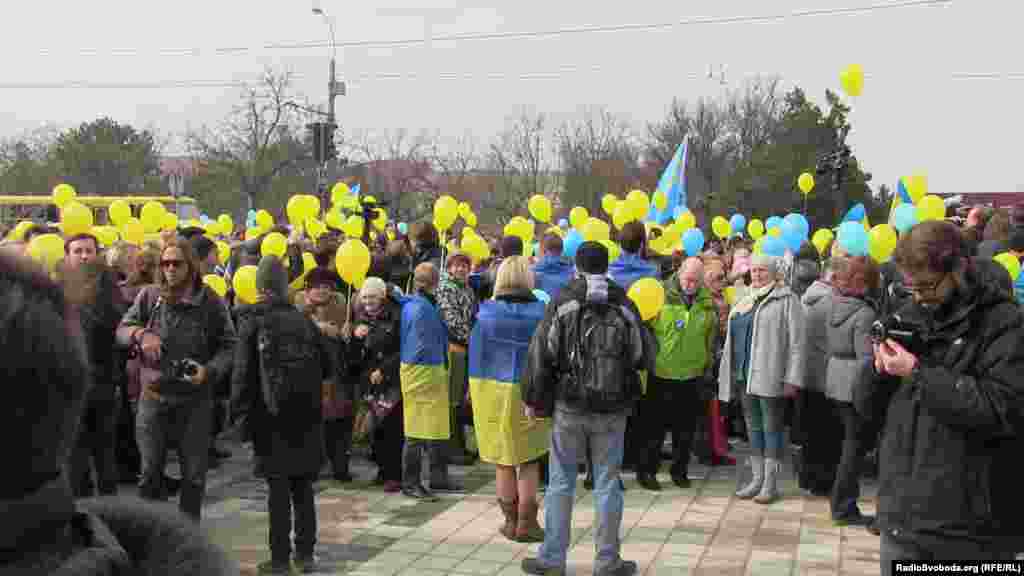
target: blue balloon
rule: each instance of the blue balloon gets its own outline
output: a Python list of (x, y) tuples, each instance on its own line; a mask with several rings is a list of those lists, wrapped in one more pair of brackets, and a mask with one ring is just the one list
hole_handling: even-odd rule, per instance
[(785, 255), (786, 247), (786, 243), (781, 237), (765, 236), (764, 239), (761, 250), (764, 255), (776, 257), (781, 257)]
[(407, 223), (403, 222), (399, 222), (397, 226), (397, 230), (403, 235), (407, 234), (408, 230), (408, 226)]
[(797, 225), (785, 219), (780, 227), (781, 231), (781, 238), (786, 248), (794, 253), (798, 252), (805, 239)]
[(918, 222), (915, 205), (910, 204), (901, 204), (893, 211), (892, 226), (901, 234), (905, 233), (911, 229)]
[(838, 231), (837, 240), (841, 249), (842, 249), (852, 256), (867, 256), (869, 243), (868, 235), (863, 226), (860, 222), (849, 221), (841, 224)]
[(795, 228), (802, 240), (805, 240), (809, 238), (810, 226), (804, 215), (796, 213), (791, 213), (784, 218), (784, 222), (787, 222)]
[(569, 226), (569, 222), (567, 219), (563, 218), (558, 221), (558, 227), (564, 230), (568, 228)]
[(550, 296), (544, 291), (540, 289), (534, 289), (532, 293), (538, 300), (546, 304), (550, 303)]
[(908, 202), (912, 200), (907, 189), (906, 189), (903, 178), (899, 178), (897, 185), (897, 193), (899, 198), (904, 202)]
[(579, 231), (574, 229), (567, 233), (563, 241), (563, 256), (572, 259), (574, 258), (577, 250), (584, 240)]
[(747, 222), (745, 217), (741, 214), (734, 214), (730, 220), (730, 226), (733, 233), (741, 234), (745, 231)]
[(257, 211), (254, 209), (249, 209), (247, 213), (247, 216), (254, 218), (256, 217)]
[(684, 233), (682, 240), (683, 246), (688, 256), (693, 257), (699, 255), (705, 244), (705, 240), (702, 230), (695, 228), (691, 228)]
[(681, 216), (688, 211), (686, 207), (682, 205), (677, 205), (673, 211), (673, 218), (676, 220), (680, 219)]
[(777, 216), (773, 216), (768, 218), (765, 222), (765, 229), (768, 230), (781, 226), (783, 219)]
[(866, 212), (863, 203), (858, 203), (849, 210), (843, 220), (845, 222), (860, 222), (864, 220)]

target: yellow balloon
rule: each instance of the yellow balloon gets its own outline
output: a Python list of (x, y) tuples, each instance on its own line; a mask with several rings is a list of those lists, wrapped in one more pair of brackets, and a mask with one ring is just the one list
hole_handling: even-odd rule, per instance
[[(583, 228), (587, 223), (590, 217), (587, 209), (581, 206), (576, 206), (570, 212), (570, 216), (569, 218), (571, 226), (582, 233)], [(612, 195), (608, 195), (607, 197)]]
[(915, 204), (928, 194), (928, 183), (926, 175), (919, 173), (905, 179), (905, 186), (912, 200)]
[(467, 226), (474, 227), (477, 225), (477, 217), (475, 213), (471, 212), (464, 216), (464, 220)]
[(464, 202), (460, 202), (457, 209), (458, 211), (458, 215), (464, 219), (470, 214), (472, 213), (472, 207), (468, 203)]
[(724, 289), (723, 294), (725, 298), (727, 305), (731, 306), (735, 304), (736, 300), (736, 288), (733, 286), (729, 286)]
[(345, 197), (351, 195), (351, 191), (348, 185), (344, 182), (338, 182), (331, 188), (331, 201), (334, 206), (340, 204)]
[(293, 226), (300, 226), (307, 218), (305, 211), (305, 201), (302, 196), (298, 195), (290, 197), (286, 205), (286, 214), (290, 224)]
[(258, 294), (256, 278), (257, 276), (257, 267), (252, 265), (247, 265), (240, 268), (235, 272), (232, 278), (232, 285), (237, 299), (245, 304), (255, 304), (258, 300)]
[(231, 250), (230, 246), (227, 242), (223, 241), (217, 241), (216, 243), (218, 258), (218, 262), (222, 265), (226, 264), (229, 259), (231, 255)]
[(712, 222), (712, 230), (717, 237), (721, 239), (727, 239), (731, 234), (731, 227), (729, 222), (724, 216), (716, 216)]
[(57, 206), (62, 209), (77, 197), (77, 193), (73, 186), (63, 183), (54, 187), (52, 194), (53, 203)]
[(798, 186), (800, 190), (805, 196), (813, 190), (815, 183), (813, 175), (805, 172), (800, 175), (798, 179)]
[(1021, 264), (1018, 258), (1014, 255), (1008, 252), (1004, 252), (994, 257), (993, 259), (1000, 264), (1005, 267), (1010, 276), (1012, 282), (1016, 282), (1021, 272)]
[(12, 240), (20, 241), (24, 239), (25, 233), (35, 225), (32, 221), (24, 220), (17, 224), (15, 228), (9, 233), (9, 238)]
[(59, 236), (55, 234), (43, 234), (33, 238), (28, 245), (26, 251), (29, 256), (41, 264), (50, 272), (54, 271), (57, 265), (64, 257), (64, 240)]
[(166, 212), (165, 207), (160, 202), (154, 201), (148, 201), (143, 206), (140, 213), (140, 219), (147, 233), (152, 233), (160, 231), (163, 221), (163, 217)]
[(349, 216), (345, 223), (343, 230), (349, 237), (356, 238), (361, 238), (363, 234), (365, 226), (365, 222), (362, 216), (353, 214)]
[(328, 227), (338, 230), (344, 230), (345, 222), (339, 210), (333, 209), (333, 208), (325, 215), (325, 222)]
[(610, 239), (610, 234), (611, 230), (608, 223), (599, 219), (591, 217), (584, 227), (583, 234), (585, 240), (592, 241), (598, 241)]
[(681, 230), (684, 234), (688, 230), (696, 226), (696, 219), (693, 213), (688, 210), (682, 213), (677, 220), (682, 226)]
[(897, 231), (889, 224), (880, 224), (873, 227), (869, 233), (869, 253), (874, 260), (879, 263), (886, 262), (891, 256), (896, 246), (898, 239)]
[[(168, 231), (173, 231), (177, 229), (178, 225), (178, 218), (176, 214), (167, 212), (161, 217), (161, 230)], [(218, 224), (218, 229), (220, 229), (219, 222)]]
[(605, 194), (602, 199), (602, 209), (608, 216), (612, 216), (614, 214), (615, 210), (619, 203), (619, 199), (615, 195), (611, 194)]
[(657, 210), (660, 212), (664, 211), (667, 206), (668, 201), (667, 196), (664, 191), (660, 190), (655, 192), (653, 198), (653, 202)]
[(362, 240), (353, 238), (348, 240), (341, 245), (336, 254), (336, 266), (339, 274), (343, 280), (354, 286), (360, 283), (365, 278), (371, 262), (370, 252)]
[(601, 243), (605, 246), (608, 251), (609, 255), (609, 262), (615, 262), (621, 255), (621, 247), (616, 243), (609, 240), (602, 240)]
[(627, 295), (636, 305), (640, 313), (642, 320), (646, 322), (656, 317), (663, 307), (665, 302), (665, 294), (662, 285), (656, 280), (652, 278), (645, 278), (635, 282), (630, 288)]
[(621, 230), (629, 222), (635, 219), (630, 211), (628, 206), (624, 203), (620, 203), (615, 210), (612, 217), (612, 222), (616, 229)]
[(765, 228), (763, 223), (760, 219), (751, 219), (747, 226), (747, 230), (750, 237), (756, 241), (762, 237), (765, 233)]
[(856, 97), (862, 94), (864, 82), (864, 72), (862, 67), (858, 64), (851, 64), (842, 71), (840, 77), (842, 89), (851, 97)]
[(233, 233), (234, 229), (234, 224), (233, 220), (231, 216), (227, 214), (221, 214), (217, 220), (220, 228), (221, 234), (225, 236), (229, 236)]
[(383, 231), (386, 229), (389, 219), (386, 211), (382, 208), (376, 208), (377, 216), (372, 222), (373, 226), (379, 231)]
[(227, 293), (227, 284), (224, 278), (215, 274), (208, 274), (203, 277), (203, 283), (216, 293), (219, 297), (224, 298)]
[(93, 215), (91, 209), (77, 201), (69, 201), (64, 207), (61, 212), (61, 218), (62, 230), (65, 237), (69, 237), (79, 234), (88, 232), (93, 227)]
[(254, 239), (258, 237), (262, 234), (262, 230), (258, 228), (250, 228), (245, 231), (244, 239), (248, 241)]
[(551, 226), (545, 230), (545, 234), (551, 234), (556, 235), (562, 238), (565, 236), (565, 232), (560, 227), (556, 226)]
[(917, 217), (919, 222), (931, 220), (941, 220), (945, 218), (946, 212), (945, 202), (940, 197), (932, 195), (926, 195), (917, 203), (916, 210)]
[(812, 245), (816, 248), (820, 255), (824, 256), (829, 245), (835, 237), (832, 231), (828, 229), (819, 229), (813, 234), (811, 241)]
[(647, 216), (650, 205), (650, 200), (646, 192), (639, 190), (633, 190), (627, 195), (626, 200), (630, 212), (636, 220), (643, 220)]
[(108, 208), (108, 220), (116, 226), (121, 226), (132, 217), (132, 213), (130, 205), (127, 201), (119, 199), (112, 202)]
[(313, 254), (309, 252), (304, 252), (302, 256), (303, 264), (303, 273), (306, 274), (312, 270), (317, 267), (317, 263)]
[(767, 237), (771, 235), (772, 230), (777, 230), (777, 228), (773, 228), (768, 231), (766, 236), (763, 236), (755, 242), (752, 248), (752, 254), (757, 255), (763, 254), (763, 245)]
[(121, 233), (122, 237), (126, 242), (137, 246), (141, 246), (144, 240), (145, 232), (144, 226), (142, 224), (137, 218), (131, 217), (121, 225)]
[(261, 243), (261, 256), (275, 256), (280, 258), (284, 256), (287, 250), (287, 239), (282, 233), (274, 232), (265, 236)]
[(322, 222), (314, 218), (306, 220), (305, 228), (310, 238), (315, 241), (327, 231), (327, 226)]
[(353, 210), (358, 208), (360, 203), (358, 198), (354, 195), (350, 195), (343, 198), (341, 203), (341, 207), (348, 209)]
[(265, 210), (259, 210), (256, 215), (256, 224), (259, 229), (264, 232), (269, 231), (274, 225), (274, 220), (271, 214)]
[(528, 203), (529, 212), (535, 220), (545, 223), (550, 223), (552, 212), (552, 205), (550, 200), (542, 195), (538, 194), (531, 197)]
[(434, 222), (439, 231), (444, 231), (450, 228), (454, 223), (458, 215), (458, 203), (454, 198), (448, 195), (444, 195), (437, 199), (434, 206)]

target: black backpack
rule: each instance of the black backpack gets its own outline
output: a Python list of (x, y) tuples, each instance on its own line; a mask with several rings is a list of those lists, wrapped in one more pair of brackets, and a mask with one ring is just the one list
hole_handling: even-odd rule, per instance
[[(320, 400), (322, 358), (320, 357), (319, 336), (311, 322), (297, 311), (288, 311), (273, 310), (266, 316), (257, 331), (257, 341), (262, 394), (268, 411), (276, 416), (286, 405), (302, 409), (308, 408), (319, 410)], [(301, 406), (304, 395), (309, 402), (308, 406)]]
[(572, 347), (569, 352), (570, 376), (574, 384), (576, 399), (592, 413), (610, 413), (622, 410), (633, 400), (638, 372), (633, 367), (633, 338), (631, 325), (622, 310), (614, 304), (589, 302), (584, 302), (577, 313)]

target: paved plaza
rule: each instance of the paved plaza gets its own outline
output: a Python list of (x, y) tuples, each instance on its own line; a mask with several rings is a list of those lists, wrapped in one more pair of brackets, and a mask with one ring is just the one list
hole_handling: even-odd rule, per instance
[[(707, 468), (693, 464), (691, 489), (677, 489), (665, 474), (660, 476), (664, 491), (656, 494), (636, 487), (631, 473), (624, 476), (627, 488), (622, 529), (624, 558), (638, 561), (641, 575), (713, 574), (718, 575), (792, 575), (879, 574), (878, 539), (860, 527), (833, 527), (826, 499), (802, 496), (789, 475), (781, 485), (785, 498), (767, 507), (732, 497), (736, 484), (736, 467)], [(493, 469), (487, 465), (451, 469), (467, 486), (466, 495), (442, 496), (439, 502), (423, 503), (385, 492), (373, 483), (374, 469), (358, 459), (353, 465), (358, 481), (343, 485), (327, 479), (318, 483), (319, 542), (317, 550), (325, 574), (376, 575), (520, 575), (520, 558), (535, 553), (538, 545), (516, 544), (505, 539), (496, 532), (503, 519), (496, 503)], [(242, 564), (243, 574), (255, 574), (258, 562), (268, 559), (266, 484), (249, 473), (247, 451), (236, 445), (236, 457), (211, 475), (210, 493), (203, 512), (205, 529)], [(580, 476), (573, 522), (573, 546), (569, 553), (569, 574), (592, 574), (594, 509), (591, 493), (583, 489)], [(861, 503), (864, 513), (874, 513), (870, 496)]]

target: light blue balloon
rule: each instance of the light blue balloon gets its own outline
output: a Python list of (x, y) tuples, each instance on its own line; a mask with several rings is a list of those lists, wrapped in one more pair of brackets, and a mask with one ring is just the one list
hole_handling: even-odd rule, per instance
[(893, 226), (901, 235), (910, 230), (918, 222), (915, 205), (910, 204), (900, 204), (894, 211), (892, 221)]
[(574, 229), (567, 233), (563, 241), (563, 256), (572, 259), (574, 258), (577, 250), (584, 240), (581, 234), (576, 230)]
[(695, 228), (691, 228), (685, 232), (682, 239), (684, 248), (688, 256), (693, 257), (699, 255), (705, 244), (705, 240), (702, 230)]
[(673, 211), (673, 218), (676, 220), (680, 219), (684, 213), (685, 213), (689, 210), (685, 206), (677, 205)]
[(779, 257), (784, 256), (786, 249), (786, 242), (780, 237), (766, 236), (762, 245), (762, 253), (768, 256)]
[(247, 216), (253, 218), (255, 218), (257, 211), (254, 209), (249, 209), (247, 213)]
[(840, 225), (837, 237), (837, 241), (840, 247), (852, 256), (867, 256), (869, 243), (868, 235), (863, 226), (860, 222), (849, 221)]
[(850, 208), (843, 220), (845, 222), (860, 222), (864, 220), (866, 212), (863, 203), (859, 203)]
[(777, 216), (773, 216), (768, 218), (765, 222), (765, 229), (768, 230), (781, 226), (783, 219)]
[(563, 218), (558, 221), (558, 227), (564, 230), (568, 228), (569, 226), (569, 222), (567, 219)]
[(788, 222), (795, 228), (802, 240), (806, 240), (809, 238), (810, 226), (804, 215), (797, 213), (791, 213), (785, 217), (784, 222)]
[(781, 231), (781, 239), (783, 240), (785, 247), (794, 253), (798, 252), (804, 240), (804, 238), (797, 224), (785, 219), (780, 227)]
[(407, 223), (403, 222), (399, 222), (397, 226), (398, 231), (403, 235), (407, 234), (408, 230), (408, 226)]
[(550, 296), (544, 291), (540, 289), (534, 289), (532, 293), (538, 300), (546, 304), (550, 303)]
[(747, 223), (746, 218), (741, 214), (734, 214), (730, 220), (730, 226), (733, 233), (741, 234), (745, 231)]

